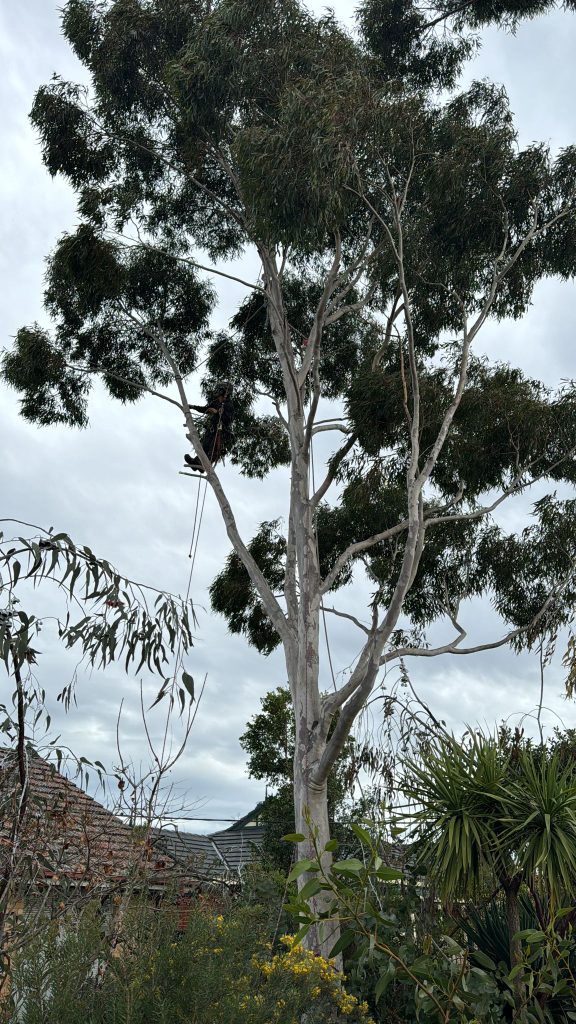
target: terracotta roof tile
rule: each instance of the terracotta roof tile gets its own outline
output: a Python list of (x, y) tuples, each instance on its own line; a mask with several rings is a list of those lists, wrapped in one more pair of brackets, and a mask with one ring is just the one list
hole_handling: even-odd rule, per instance
[[(151, 882), (173, 875), (174, 862), (164, 851), (161, 857), (144, 835), (130, 828), (102, 805), (61, 774), (50, 763), (32, 753), (29, 758), (30, 794), (20, 846), (20, 861), (26, 871), (25, 860), (29, 859), (27, 870), (56, 880), (60, 877), (92, 884), (121, 883), (133, 875), (144, 876)], [(0, 750), (0, 790), (3, 820), (0, 824), (0, 843), (6, 848), (18, 796), (16, 757), (13, 751)]]

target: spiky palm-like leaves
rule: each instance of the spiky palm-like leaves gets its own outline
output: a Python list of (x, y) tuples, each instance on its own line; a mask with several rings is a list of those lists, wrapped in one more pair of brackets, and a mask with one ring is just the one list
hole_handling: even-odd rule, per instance
[(421, 763), (411, 763), (407, 794), (415, 806), (408, 816), (419, 859), (436, 878), (439, 889), (446, 898), (455, 898), (474, 891), (493, 878), (505, 887), (514, 879), (529, 882), (537, 878), (555, 902), (571, 888), (576, 878), (576, 774), (572, 765), (562, 764), (557, 754), (549, 757), (530, 747), (511, 752), (503, 750), (496, 739), (473, 733), (462, 744), (450, 736), (434, 739), (423, 753)]
[(499, 841), (501, 828), (493, 813), (505, 781), (507, 763), (495, 741), (473, 735), (466, 745), (448, 737), (435, 740), (423, 751), (421, 762), (410, 764), (410, 778), (405, 792), (415, 805), (409, 816), (412, 835), (415, 840), (418, 859), (435, 877), (440, 891), (445, 898), (452, 898), (476, 891), (490, 872), (496, 871), (501, 864), (503, 851)]
[[(511, 966), (506, 910), (505, 903), (500, 899), (496, 899), (481, 909), (468, 908), (466, 914), (459, 922), (463, 932), (473, 948), (472, 959), (474, 959), (474, 947), (480, 954), (478, 961), (482, 967), (487, 965), (482, 959), (482, 955), (489, 957), (495, 965), (502, 963), (510, 970)], [(521, 929), (538, 929), (539, 923), (533, 905), (528, 897), (524, 896), (519, 899)]]
[[(520, 962), (520, 890), (523, 885), (536, 886), (545, 892), (552, 908), (558, 907), (563, 894), (571, 894), (576, 878), (576, 774), (571, 764), (563, 765), (559, 757), (527, 746), (519, 750), (504, 750), (497, 740), (471, 733), (462, 744), (447, 736), (434, 738), (424, 752), (420, 764), (411, 763), (407, 794), (415, 804), (408, 816), (410, 829), (419, 861), (427, 868), (445, 899), (455, 900), (489, 885), (501, 889), (505, 897), (510, 963)], [(521, 982), (518, 977), (515, 981), (519, 997)]]
[(500, 841), (502, 846), (512, 852), (518, 868), (524, 879), (541, 878), (553, 902), (558, 906), (563, 893), (570, 891), (576, 877), (576, 778), (573, 765), (562, 765), (557, 754), (550, 758), (540, 757), (528, 749), (520, 751), (517, 765), (500, 788), (495, 809), (499, 817)]

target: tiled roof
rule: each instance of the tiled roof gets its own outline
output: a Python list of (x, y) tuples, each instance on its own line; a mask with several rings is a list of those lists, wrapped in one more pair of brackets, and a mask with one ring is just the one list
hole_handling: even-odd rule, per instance
[(258, 851), (262, 843), (264, 829), (257, 826), (246, 826), (240, 829), (235, 825), (230, 829), (224, 830), (208, 835), (200, 835), (172, 829), (152, 829), (155, 844), (165, 850), (167, 854), (181, 865), (203, 878), (219, 878), (238, 875), (246, 865), (258, 857)]
[[(148, 836), (130, 827), (36, 754), (29, 753), (30, 796), (20, 842), (19, 871), (33, 874), (37, 880), (66, 881), (83, 885), (116, 887), (133, 878), (153, 887), (169, 884), (176, 874), (187, 881), (213, 881), (237, 877), (247, 863), (255, 859), (264, 831), (261, 827), (244, 824), (250, 820), (250, 815), (226, 829), (208, 836), (166, 829), (151, 829)], [(0, 873), (10, 849), (9, 836), (19, 794), (16, 757), (14, 751), (0, 749)]]
[[(54, 881), (64, 878), (77, 884), (114, 885), (125, 881), (133, 875), (144, 876), (151, 884), (173, 873), (174, 864), (164, 852), (161, 857), (150, 843), (59, 772), (41, 757), (29, 754), (30, 793), (20, 844), (21, 870)], [(19, 794), (16, 759), (13, 751), (0, 750), (0, 790), (3, 821), (0, 821), (0, 864), (9, 849), (10, 829)]]
[(242, 829), (231, 828), (211, 835), (211, 839), (217, 847), (220, 854), (228, 866), (230, 871), (240, 872), (244, 866), (257, 858), (259, 849), (261, 848), (264, 834), (264, 827), (248, 826)]
[(151, 837), (155, 847), (162, 850), (177, 863), (191, 873), (202, 878), (211, 878), (222, 873), (222, 863), (215, 848), (207, 836), (180, 832), (172, 828), (152, 828)]

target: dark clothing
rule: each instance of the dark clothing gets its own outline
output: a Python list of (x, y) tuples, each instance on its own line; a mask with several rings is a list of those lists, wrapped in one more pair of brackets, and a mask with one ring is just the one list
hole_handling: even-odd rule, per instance
[[(201, 444), (207, 456), (213, 465), (226, 454), (232, 445), (234, 440), (232, 429), (232, 424), (234, 417), (234, 407), (230, 398), (219, 395), (213, 395), (207, 406), (191, 406), (195, 411), (207, 414), (209, 418), (204, 432), (201, 438)], [(185, 460), (190, 467), (202, 469), (199, 457), (192, 458), (186, 455)]]

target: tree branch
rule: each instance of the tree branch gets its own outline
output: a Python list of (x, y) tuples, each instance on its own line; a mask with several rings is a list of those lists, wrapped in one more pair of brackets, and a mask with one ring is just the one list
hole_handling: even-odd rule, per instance
[(335, 608), (326, 606), (322, 604), (320, 609), (324, 612), (329, 613), (341, 618), (351, 621), (355, 626), (361, 630), (368, 636), (369, 636), (372, 631), (361, 622), (361, 621), (351, 614), (343, 612)]
[[(182, 412), (180, 403), (173, 399), (155, 390), (148, 385), (124, 377), (113, 371), (108, 369), (98, 368), (93, 369), (74, 363), (64, 362), (65, 366), (75, 371), (88, 375), (99, 374), (97, 375), (106, 374), (114, 379), (148, 393), (170, 404), (174, 405)], [(121, 306), (126, 315), (129, 315), (123, 306)], [(135, 318), (129, 317), (135, 322)]]
[(376, 370), (380, 364), (390, 342), (391, 335), (395, 320), (404, 310), (404, 306), (397, 307), (401, 296), (400, 291), (397, 291), (394, 297), (390, 314), (388, 315), (384, 341), (382, 345), (373, 357), (372, 364), (372, 371)]
[(450, 642), (437, 648), (400, 648), (385, 655), (380, 660), (381, 666), (397, 659), (407, 657), (421, 657), (426, 658), (437, 657), (445, 654), (462, 656), (496, 649), (511, 643), (514, 639), (534, 629), (543, 618), (568, 584), (574, 569), (573, 563), (572, 570), (565, 578), (563, 582), (550, 593), (539, 610), (529, 623), (510, 631), (504, 636), (495, 641), (479, 644), (471, 647), (463, 648), (460, 645), (468, 634), (449, 612), (449, 616), (458, 631), (458, 635)]
[(303, 441), (303, 428), (302, 424), (303, 404), (298, 375), (296, 370), (293, 351), (289, 341), (290, 327), (288, 323), (284, 307), (282, 289), (275, 258), (262, 244), (258, 249), (262, 264), (264, 279), (264, 293), (270, 309), (270, 322), (272, 335), (282, 374), (288, 409), (289, 434), (293, 458), (301, 448)]
[[(536, 459), (529, 463), (517, 472), (511, 484), (489, 505), (480, 508), (468, 513), (455, 513), (447, 515), (438, 515), (424, 521), (424, 527), (427, 528), (452, 522), (472, 521), (491, 514), (507, 499), (531, 487), (537, 482), (545, 477), (554, 469), (576, 455), (576, 445), (566, 452), (563, 456), (544, 468), (541, 473), (534, 475), (528, 480), (524, 479), (525, 475), (540, 459)], [(463, 489), (460, 494), (455, 497), (453, 504), (460, 500), (464, 492)]]
[(265, 289), (256, 283), (249, 282), (242, 278), (225, 272), (214, 267), (202, 264), (188, 257), (182, 256), (153, 244), (142, 239), (136, 239), (111, 229), (107, 229), (108, 234), (117, 238), (122, 242), (131, 242), (133, 247), (141, 246), (163, 255), (171, 259), (191, 266), (209, 273), (240, 284), (251, 290), (266, 294)]
[(288, 646), (292, 644), (295, 638), (282, 609), (254, 558), (248, 550), (239, 533), (232, 509), (211, 463), (203, 449), (190, 410), (181, 374), (160, 332), (150, 330), (151, 336), (156, 340), (172, 370), (184, 411), (188, 430), (195, 450), (218, 502), (227, 533), (235, 551), (242, 562), (261, 599), (266, 611), (283, 642)]
[(342, 750), (347, 740), (352, 724), (367, 700), (373, 688), (378, 673), (378, 659), (374, 657), (373, 637), (368, 642), (365, 649), (366, 653), (362, 672), (359, 679), (353, 684), (351, 695), (345, 704), (343, 703), (344, 695), (352, 681), (335, 694), (330, 695), (323, 703), (323, 718), (326, 724), (327, 715), (331, 718), (335, 710), (339, 707), (340, 711), (337, 723), (331, 736), (327, 743), (319, 764), (314, 773), (314, 781), (318, 784), (323, 784)]
[(401, 214), (406, 198), (408, 181), (401, 200), (397, 196), (389, 170), (385, 168), (392, 193), (390, 200), (393, 210), (397, 236), (397, 242), (393, 249), (396, 255), (399, 286), (402, 297), (408, 344), (408, 357), (410, 377), (412, 389), (412, 409), (409, 415), (410, 445), (411, 450), (410, 463), (407, 473), (408, 490), (416, 479), (420, 454), (420, 387), (410, 295), (405, 275), (404, 258), (404, 241)]
[(306, 379), (321, 339), (322, 328), (328, 302), (337, 285), (338, 274), (341, 258), (341, 241), (338, 233), (335, 239), (335, 255), (326, 279), (323, 291), (317, 306), (307, 348), (298, 375), (299, 386), (303, 385)]
[(369, 304), (379, 284), (376, 282), (369, 287), (363, 298), (352, 304), (340, 307), (333, 313), (328, 315), (325, 319), (325, 327), (337, 321), (343, 316), (349, 313), (355, 312), (361, 309), (368, 304)]
[(347, 435), (350, 435), (350, 429), (344, 425), (335, 422), (333, 423), (328, 423), (320, 425), (316, 424), (313, 428), (312, 433), (313, 436), (321, 432), (339, 431)]
[(464, 0), (464, 2), (457, 4), (452, 10), (445, 12), (423, 25), (419, 31), (423, 33), (433, 28), (442, 22), (445, 21), (475, 4), (477, 0)]
[[(338, 722), (315, 774), (315, 778), (320, 782), (326, 777), (342, 748), (354, 720), (368, 698), (376, 679), (375, 657), (382, 640), (391, 613), (390, 609), (382, 627), (372, 629), (350, 680), (340, 690), (324, 699), (322, 711), (324, 728), (326, 728), (335, 711), (341, 707)], [(510, 643), (517, 637), (536, 627), (568, 584), (574, 570), (574, 562), (563, 582), (553, 589), (537, 613), (530, 622), (509, 632), (498, 640), (466, 648), (460, 646), (466, 634), (448, 603), (447, 613), (457, 632), (457, 636), (449, 643), (433, 649), (403, 647), (389, 653), (377, 659), (378, 668), (405, 657), (437, 657), (444, 654), (465, 655), (496, 649)]]
[(334, 583), (339, 573), (346, 563), (355, 555), (370, 548), (371, 547), (403, 532), (409, 528), (409, 520), (405, 520), (395, 526), (374, 535), (364, 540), (349, 545), (345, 550), (337, 559), (332, 569), (321, 584), (320, 589), (320, 594), (322, 595), (329, 591)]
[[(342, 447), (330, 460), (327, 474), (324, 480), (310, 500), (312, 508), (316, 507), (328, 490), (335, 477), (337, 471), (343, 460), (353, 447), (357, 439), (357, 435), (353, 434)], [(320, 427), (316, 429), (344, 429), (342, 428)]]

